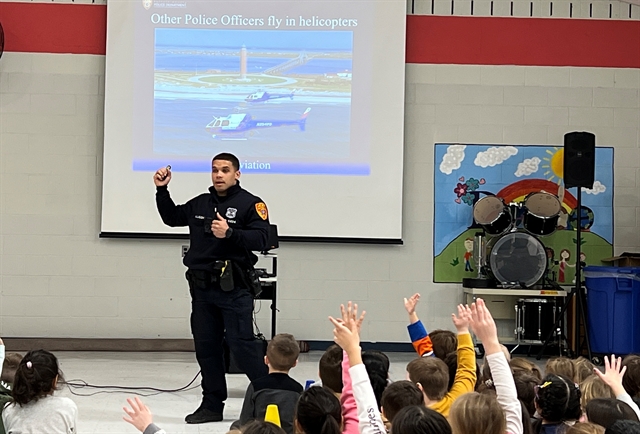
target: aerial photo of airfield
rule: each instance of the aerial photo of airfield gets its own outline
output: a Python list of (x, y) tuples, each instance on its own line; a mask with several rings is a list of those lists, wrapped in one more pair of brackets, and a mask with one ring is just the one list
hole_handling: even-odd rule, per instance
[(154, 105), (154, 137), (153, 152), (157, 154), (188, 156), (209, 156), (220, 150), (230, 150), (244, 157), (299, 159), (312, 162), (316, 159), (339, 159), (349, 157), (352, 66), (352, 31), (299, 31), (156, 29), (155, 42)]

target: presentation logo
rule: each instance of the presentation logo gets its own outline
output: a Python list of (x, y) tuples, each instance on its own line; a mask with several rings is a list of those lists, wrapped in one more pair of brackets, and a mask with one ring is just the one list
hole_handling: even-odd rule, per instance
[(235, 218), (237, 211), (237, 209), (233, 208), (228, 208), (226, 211), (226, 217), (229, 219), (231, 219)]
[(143, 7), (147, 10), (149, 10), (153, 4), (153, 0), (143, 0), (142, 3), (143, 3)]

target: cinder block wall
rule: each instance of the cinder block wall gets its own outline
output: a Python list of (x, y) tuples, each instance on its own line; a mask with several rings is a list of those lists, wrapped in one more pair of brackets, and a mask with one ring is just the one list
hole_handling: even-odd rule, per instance
[[(104, 56), (8, 52), (0, 61), (0, 336), (25, 337), (154, 338), (188, 338), (190, 308), (179, 241), (98, 240), (100, 212), (104, 68)], [(596, 133), (598, 146), (615, 146), (615, 252), (640, 251), (640, 69), (513, 66), (407, 64), (404, 193), (404, 246), (285, 244), (279, 250), (279, 330), (291, 332), (303, 340), (331, 340), (327, 315), (336, 314), (339, 301), (354, 300), (369, 312), (362, 335), (364, 341), (406, 342), (406, 317), (401, 299), (417, 291), (423, 295), (419, 313), (429, 329), (451, 327), (449, 315), (462, 297), (460, 285), (432, 284), (433, 144), (437, 142), (459, 142), (505, 144), (562, 144), (563, 133), (584, 129)], [(259, 324), (267, 331), (268, 305), (263, 301)], [(627, 7), (625, 3), (613, 2), (619, 11)], [(155, 193), (149, 180), (149, 196)]]

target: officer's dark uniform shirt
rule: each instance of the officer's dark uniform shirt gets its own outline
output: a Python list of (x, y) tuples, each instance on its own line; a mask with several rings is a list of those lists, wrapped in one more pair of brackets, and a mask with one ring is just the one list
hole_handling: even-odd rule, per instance
[[(164, 223), (170, 227), (188, 226), (190, 233), (190, 247), (183, 261), (184, 265), (193, 270), (211, 270), (215, 260), (231, 260), (246, 265), (254, 266), (258, 258), (251, 252), (266, 250), (270, 225), (266, 206), (260, 198), (241, 188), (239, 182), (228, 189), (225, 196), (219, 196), (213, 187), (208, 188), (210, 193), (201, 194), (182, 205), (176, 205), (171, 198), (167, 186), (157, 187), (156, 198), (157, 208)], [(205, 226), (210, 225), (211, 219), (216, 219), (216, 212), (222, 216), (233, 230), (230, 238), (217, 238), (211, 233), (205, 232)]]

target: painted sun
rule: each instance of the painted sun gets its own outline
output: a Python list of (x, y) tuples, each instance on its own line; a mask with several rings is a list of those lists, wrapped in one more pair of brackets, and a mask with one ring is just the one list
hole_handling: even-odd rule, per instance
[(546, 150), (546, 152), (550, 156), (542, 158), (546, 163), (541, 166), (542, 168), (547, 170), (543, 173), (547, 178), (547, 180), (561, 184), (563, 177), (563, 166), (564, 148), (553, 147), (554, 151)]

